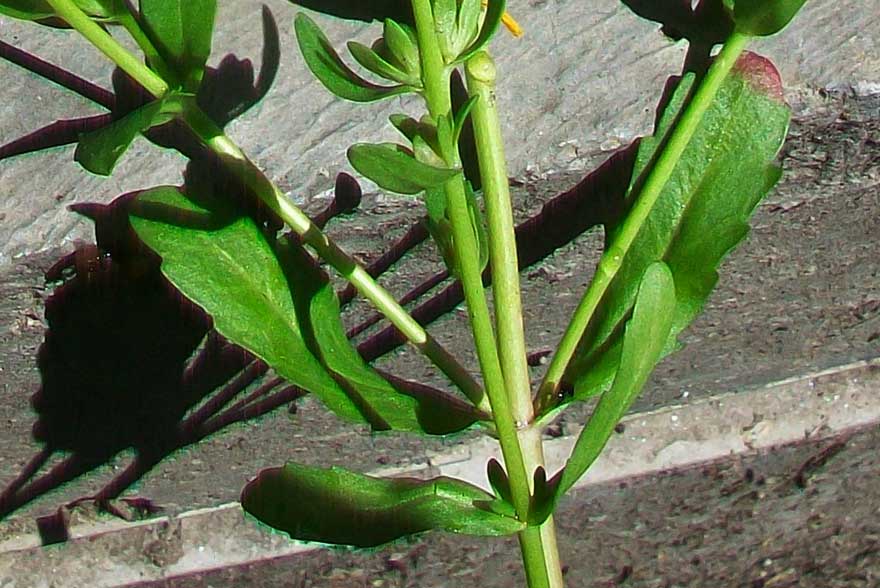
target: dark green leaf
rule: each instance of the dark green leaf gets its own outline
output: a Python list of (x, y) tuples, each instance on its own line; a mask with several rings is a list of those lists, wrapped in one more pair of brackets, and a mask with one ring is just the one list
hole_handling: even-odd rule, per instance
[(140, 0), (140, 9), (144, 26), (148, 35), (162, 56), (175, 71), (179, 77), (177, 81), (190, 91), (196, 90), (203, 74), (205, 64), (211, 52), (212, 36), (216, 11), (216, 0)]
[(482, 7), (481, 0), (462, 0), (459, 10), (457, 19), (455, 37), (453, 43), (454, 52), (459, 53), (466, 49), (479, 35), (479, 30), (480, 18), (482, 14)]
[(287, 279), (272, 248), (250, 218), (237, 218), (216, 210), (212, 212), (197, 206), (172, 187), (160, 187), (142, 193), (133, 207), (131, 222), (139, 237), (163, 258), (162, 271), (176, 287), (213, 317), (215, 329), (225, 337), (249, 350), (268, 364), (282, 377), (318, 396), (329, 408), (344, 418), (359, 422), (367, 422), (360, 409), (330, 376), (307, 346)]
[(417, 161), (414, 156), (399, 145), (391, 144), (356, 144), (348, 149), (348, 159), (357, 171), (383, 188), (392, 192), (402, 194), (417, 194), (428, 188), (440, 186), (460, 172), (460, 170), (436, 167)]
[(378, 430), (393, 429), (441, 434), (456, 432), (474, 423), (479, 415), (469, 405), (452, 397), (415, 391), (392, 385), (365, 363), (347, 340), (341, 321), (338, 302), (326, 275), (318, 268), (300, 245), (284, 241), (273, 248), (250, 218), (237, 218), (219, 207), (211, 212), (192, 203), (175, 188), (165, 187), (141, 193), (132, 209), (132, 224), (142, 240), (163, 258), (162, 271), (184, 294), (211, 314), (218, 332), (258, 356), (283, 377), (312, 392), (341, 417), (369, 425)]
[[(754, 54), (745, 54), (723, 84), (642, 228), (621, 262), (621, 266), (595, 313), (565, 379), (575, 384), (575, 399), (582, 399), (607, 389), (618, 365), (623, 324), (631, 312), (639, 280), (648, 266), (657, 261), (665, 261), (674, 277), (678, 294), (674, 321), (666, 352), (674, 350), (677, 336), (697, 315), (718, 279), (717, 268), (723, 258), (748, 233), (748, 220), (757, 204), (779, 178), (780, 171), (774, 161), (787, 132), (790, 111), (782, 101), (778, 74), (770, 62)], [(679, 87), (660, 120), (655, 135), (642, 141), (633, 178), (642, 177), (648, 172), (684, 101), (690, 85), (689, 77)], [(613, 223), (606, 225), (606, 246), (612, 246), (620, 225)], [(630, 202), (637, 197), (642, 182), (636, 180), (626, 199)]]
[(385, 479), (368, 476), (338, 468), (324, 469), (290, 463), (284, 467), (265, 470), (243, 490), (241, 500), (244, 509), (262, 522), (299, 540), (360, 547), (374, 547), (405, 537), (431, 530), (483, 536), (501, 536), (515, 533), (525, 528), (523, 523), (481, 508), (482, 504), (492, 500), (492, 496), (467, 483), (449, 478), (422, 480), (398, 478)]
[(300, 49), (307, 66), (322, 84), (336, 96), (356, 102), (371, 102), (410, 91), (407, 86), (400, 85), (387, 87), (373, 84), (360, 77), (344, 64), (320, 28), (305, 13), (298, 13), (295, 20), (295, 32)]
[(649, 266), (640, 282), (632, 316), (625, 326), (619, 368), (609, 391), (603, 394), (586, 425), (580, 434), (561, 476), (556, 496), (562, 496), (585, 473), (601, 452), (616, 425), (641, 390), (661, 356), (671, 331), (676, 308), (676, 287), (671, 270), (662, 262), (656, 262)]
[(408, 26), (402, 25), (391, 19), (386, 19), (384, 24), (383, 37), (384, 42), (393, 59), (407, 72), (416, 77), (420, 77), (420, 56), (415, 34)]
[(461, 135), (463, 129), (471, 110), (480, 96), (474, 95), (469, 98), (464, 104), (455, 114), (452, 137), (454, 145), (458, 145)]
[(502, 21), (506, 6), (506, 0), (489, 0), (487, 9), (480, 32), (473, 44), (464, 51), (457, 61), (461, 62), (465, 61), (474, 54), (482, 49), (491, 41), (498, 29)]
[(107, 176), (111, 174), (117, 162), (127, 150), (137, 135), (155, 125), (167, 122), (168, 118), (163, 111), (166, 105), (165, 101), (157, 100), (141, 107), (125, 116), (98, 130), (81, 135), (75, 153), (75, 160), (81, 164), (85, 169), (95, 174)]
[(458, 55), (453, 54), (453, 47), (458, 8), (457, 4), (457, 0), (433, 0), (432, 5), (433, 9), (434, 25), (435, 35), (442, 54), (447, 63), (451, 63)]
[(732, 11), (736, 30), (741, 33), (753, 36), (766, 36), (774, 34), (784, 28), (794, 17), (804, 4), (806, 0), (724, 0), (724, 4)]
[(489, 506), (495, 512), (504, 516), (515, 518), (516, 514), (515, 509), (513, 505), (512, 494), (509, 483), (509, 479), (503, 467), (499, 461), (492, 457), (487, 464), (487, 476), (491, 486), (495, 494), (495, 499)]
[[(0, 14), (19, 19), (28, 20), (42, 20), (57, 16), (51, 5), (45, 0), (0, 0)], [(95, 20), (103, 22), (113, 22), (126, 10), (123, 0), (74, 0), (77, 7)]]
[(348, 48), (353, 57), (363, 67), (377, 75), (389, 80), (412, 86), (418, 85), (420, 81), (409, 74), (402, 71), (387, 61), (370, 48), (360, 43), (352, 41), (348, 43)]
[(296, 285), (293, 294), (303, 334), (308, 346), (336, 381), (361, 408), (375, 430), (387, 429), (444, 434), (460, 431), (476, 421), (475, 411), (468, 405), (451, 397), (419, 396), (402, 392), (379, 374), (363, 360), (346, 336), (336, 295), (326, 276), (300, 246), (288, 243), (279, 247), (279, 257), (290, 282)]

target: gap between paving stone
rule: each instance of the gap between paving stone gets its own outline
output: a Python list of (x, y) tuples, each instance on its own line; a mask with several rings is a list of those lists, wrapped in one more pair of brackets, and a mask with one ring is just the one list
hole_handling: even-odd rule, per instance
[[(880, 424), (880, 357), (777, 382), (753, 390), (705, 398), (688, 404), (628, 416), (595, 465), (577, 486), (582, 487), (633, 479), (664, 471), (678, 470), (797, 443), (846, 436), (850, 432)], [(134, 523), (115, 521), (77, 525), (75, 512), (68, 543), (43, 548), (32, 528), (0, 543), (0, 588), (66, 586), (119, 587), (129, 583), (163, 579), (308, 552), (319, 548), (291, 541), (279, 533), (270, 533), (244, 516), (237, 502), (212, 508), (196, 510), (171, 518), (165, 517)], [(373, 473), (425, 477), (443, 475), (458, 477), (487, 488), (484, 463), (497, 452), (491, 440), (483, 439), (449, 452), (430, 455), (427, 465), (378, 470)], [(544, 448), (551, 471), (561, 466), (577, 437), (573, 435), (547, 441)], [(71, 583), (57, 584), (60, 577)]]

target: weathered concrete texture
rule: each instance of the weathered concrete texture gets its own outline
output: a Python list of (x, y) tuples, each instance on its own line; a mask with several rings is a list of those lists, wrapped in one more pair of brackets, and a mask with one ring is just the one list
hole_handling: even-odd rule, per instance
[[(512, 174), (582, 168), (599, 150), (615, 148), (647, 130), (664, 78), (678, 71), (685, 47), (672, 45), (657, 32), (655, 24), (640, 20), (617, 0), (512, 0), (509, 8), (528, 30), (526, 36), (518, 41), (503, 33), (495, 45), (503, 80), (500, 91)], [(295, 8), (283, 0), (268, 0), (282, 30), (282, 65), (275, 88), (256, 110), (231, 126), (231, 134), (280, 186), (299, 199), (308, 199), (329, 188), (335, 173), (346, 168), (344, 149), (353, 142), (393, 138), (386, 116), (401, 110), (419, 112), (414, 102), (396, 100), (373, 106), (356, 106), (336, 100), (310, 77), (298, 56), (289, 27)], [(0, 264), (8, 264), (12, 257), (55, 247), (90, 235), (88, 226), (65, 210), (71, 202), (107, 201), (123, 191), (179, 180), (182, 161), (139, 144), (109, 181), (86, 176), (71, 160), (70, 148), (0, 163)], [(776, 61), (791, 86), (823, 87), (880, 81), (880, 57), (873, 45), (880, 36), (880, 0), (811, 0), (792, 27), (779, 36), (756, 44)], [(2, 61), (0, 71), (3, 84), (0, 111), (0, 144), (57, 119), (96, 113), (96, 108)], [(106, 86), (109, 69), (98, 53), (73, 35), (0, 19), (0, 39), (61, 65)], [(259, 2), (253, 0), (221, 3), (215, 46), (218, 57), (228, 52), (258, 60), (261, 46)], [(351, 25), (322, 19), (331, 39), (340, 45), (355, 31)], [(378, 33), (361, 29), (355, 38), (368, 42)]]
[[(662, 362), (634, 407), (637, 412), (693, 402), (702, 397), (745, 390), (783, 379), (878, 356), (880, 345), (880, 286), (876, 251), (880, 245), (880, 192), (877, 188), (880, 169), (878, 100), (814, 96), (809, 116), (796, 120), (782, 158), (786, 179), (755, 214), (753, 235), (725, 261), (719, 286), (707, 304), (706, 311), (683, 335), (684, 349)], [(168, 515), (236, 500), (243, 483), (259, 469), (289, 460), (343, 466), (361, 471), (427, 460), (427, 452), (442, 453), (477, 437), (477, 430), (443, 439), (396, 435), (369, 435), (327, 414), (315, 399), (305, 398), (296, 416), (280, 409), (264, 417), (235, 424), (163, 461), (125, 495), (137, 494), (155, 501)], [(0, 487), (5, 487), (41, 447), (30, 434), (38, 417), (30, 404), (41, 382), (34, 357), (45, 336), (42, 301), (47, 295), (41, 272), (56, 258), (46, 256), (17, 261), (13, 270), (0, 272), (0, 477)], [(532, 350), (554, 346), (601, 250), (600, 235), (593, 231), (522, 274), (528, 343)], [(416, 206), (400, 200), (382, 203), (368, 197), (363, 210), (332, 227), (345, 248), (356, 253), (383, 251), (418, 213)], [(45, 495), (14, 514), (27, 517), (49, 513), (64, 503), (96, 492), (131, 462), (131, 450), (118, 454), (89, 475)], [(397, 296), (437, 269), (437, 255), (425, 245), (383, 280)], [(521, 219), (575, 180), (572, 175), (535, 180), (516, 188), (517, 214)], [(454, 312), (430, 328), (450, 349), (467, 358), (472, 347), (460, 313)], [(406, 353), (393, 355), (389, 365), (394, 373), (442, 386), (435, 372)], [(87, 368), (98, 373), (119, 368), (101, 352), (104, 338), (114, 334), (96, 328), (91, 342), (75, 338), (69, 343), (92, 350)], [(572, 435), (585, 420), (589, 406), (579, 404), (566, 409), (553, 433)], [(129, 383), (141, 378), (135, 372), (116, 387), (121, 398), (131, 394)], [(108, 422), (131, 422), (131, 416), (104, 409)], [(104, 308), (96, 308), (103, 321), (112, 325)], [(60, 401), (67, 395), (63, 386), (57, 386)], [(535, 368), (532, 374), (536, 384), (542, 368)], [(363, 318), (363, 306), (351, 318)]]
[[(789, 445), (832, 439), (826, 450), (789, 473), (791, 486), (806, 488), (826, 461), (847, 447), (854, 434), (880, 425), (880, 359), (778, 383), (761, 389), (702, 400), (694, 403), (627, 417), (605, 451), (576, 488), (586, 488), (567, 501), (566, 512), (589, 512), (590, 497), (607, 492), (612, 482), (641, 485), (645, 477), (712, 464), (715, 469), (737, 468), (741, 460), (755, 460), (755, 453), (777, 451)], [(327, 558), (327, 553), (316, 553), (317, 546), (298, 544), (258, 526), (235, 503), (128, 525), (96, 514), (90, 505), (77, 507), (69, 512), (70, 538), (65, 544), (43, 549), (33, 523), (5, 524), (0, 533), (0, 586), (26, 585), (31, 587), (68, 586), (118, 587), (131, 582), (178, 578), (203, 573), (219, 576), (242, 573), (231, 566), (252, 565), (248, 585), (279, 565), (271, 560), (299, 555), (299, 573), (315, 573), (310, 561)], [(490, 455), (497, 454), (495, 445), (480, 441), (443, 453), (428, 455), (427, 466), (417, 463), (394, 469), (383, 468), (374, 473), (423, 477), (445, 475), (465, 479), (488, 489), (484, 467)], [(578, 433), (544, 443), (551, 472), (562, 465)], [(705, 559), (724, 557), (716, 543), (702, 549)], [(759, 529), (767, 538), (786, 529), (777, 527), (778, 521)], [(666, 549), (676, 544), (662, 535), (648, 538)], [(702, 507), (707, 514), (720, 506), (710, 494)], [(580, 526), (561, 515), (560, 526), (569, 532)], [(830, 485), (851, 484), (858, 475), (849, 474), (845, 481), (836, 478)], [(839, 524), (837, 511), (825, 513), (829, 525)], [(461, 576), (460, 585), (481, 585), (475, 579)], [(455, 545), (456, 537), (438, 537), (439, 542)], [(723, 499), (731, 492), (726, 484), (718, 484)], [(862, 452), (858, 443), (851, 443), (849, 453)], [(575, 544), (602, 538), (575, 537)], [(867, 499), (875, 501), (879, 485)], [(701, 507), (691, 496), (691, 507)]]

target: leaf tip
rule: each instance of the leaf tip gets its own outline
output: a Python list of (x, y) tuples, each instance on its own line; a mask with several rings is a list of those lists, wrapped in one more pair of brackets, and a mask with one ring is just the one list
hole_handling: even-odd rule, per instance
[(749, 84), (753, 90), (770, 98), (780, 103), (785, 103), (781, 76), (775, 65), (768, 59), (754, 52), (745, 51), (734, 66), (733, 72)]

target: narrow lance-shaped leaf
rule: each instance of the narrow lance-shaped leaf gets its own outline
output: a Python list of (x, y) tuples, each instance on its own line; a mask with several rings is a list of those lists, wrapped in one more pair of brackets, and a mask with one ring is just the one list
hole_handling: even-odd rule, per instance
[(360, 173), (381, 187), (392, 192), (402, 194), (417, 194), (428, 188), (440, 186), (461, 172), (455, 169), (437, 167), (420, 162), (409, 152), (401, 146), (390, 143), (382, 144), (356, 144), (348, 149), (348, 158), (353, 167)]
[(631, 319), (627, 322), (624, 332), (619, 368), (609, 391), (602, 396), (581, 433), (561, 475), (555, 498), (564, 495), (586, 471), (599, 455), (620, 419), (640, 392), (661, 356), (672, 327), (676, 303), (676, 288), (671, 271), (662, 261), (649, 265), (640, 283)]
[(366, 69), (383, 78), (411, 86), (419, 85), (420, 81), (409, 74), (402, 71), (392, 64), (387, 61), (372, 49), (358, 42), (350, 41), (347, 46), (350, 52), (357, 62)]
[(378, 478), (356, 473), (340, 468), (324, 469), (290, 463), (284, 467), (265, 470), (243, 490), (241, 500), (244, 510), (262, 522), (299, 540), (360, 547), (374, 547), (405, 537), (431, 530), (482, 536), (503, 536), (521, 531), (525, 525), (518, 520), (492, 512), (484, 508), (494, 498), (480, 489), (465, 482), (444, 477), (427, 480), (399, 478)]
[(363, 360), (346, 336), (336, 295), (325, 273), (316, 266), (310, 257), (298, 244), (286, 243), (278, 246), (279, 258), (294, 287), (293, 293), (306, 343), (335, 380), (359, 403), (374, 429), (389, 429), (437, 434), (445, 434), (460, 431), (477, 421), (477, 413), (470, 405), (451, 397), (406, 394), (395, 387)]
[(184, 294), (212, 315), (216, 331), (255, 354), (287, 380), (315, 394), (328, 408), (343, 418), (382, 430), (393, 429), (441, 434), (456, 432), (472, 424), (480, 416), (468, 405), (451, 397), (399, 391), (362, 360), (345, 337), (336, 297), (325, 274), (317, 268), (300, 245), (289, 242), (272, 247), (250, 218), (238, 218), (214, 205), (212, 211), (197, 206), (173, 187), (160, 187), (140, 194), (132, 209), (132, 224), (141, 239), (162, 257), (162, 271)]
[(74, 156), (75, 160), (92, 173), (107, 176), (111, 174), (116, 164), (128, 149), (136, 137), (153, 126), (167, 122), (172, 113), (168, 110), (177, 110), (179, 102), (175, 96), (167, 99), (154, 101), (141, 107), (100, 129), (81, 135)]
[(458, 61), (463, 62), (482, 49), (491, 41), (498, 29), (502, 21), (503, 16), (505, 12), (506, 0), (489, 0), (487, 9), (480, 32), (476, 39), (459, 57)]
[(319, 27), (305, 13), (298, 13), (295, 20), (295, 31), (300, 50), (308, 67), (320, 82), (331, 92), (338, 97), (357, 102), (371, 102), (410, 91), (409, 87), (403, 85), (383, 86), (373, 84), (362, 78), (345, 65)]
[(162, 257), (162, 271), (181, 292), (213, 316), (215, 329), (223, 336), (249, 350), (268, 364), (282, 377), (318, 396), (329, 408), (344, 418), (358, 422), (367, 422), (360, 409), (328, 374), (306, 345), (286, 277), (272, 249), (250, 218), (237, 218), (219, 210), (209, 211), (194, 204), (173, 187), (160, 187), (141, 193), (132, 209), (131, 223), (141, 240)]
[(178, 82), (191, 91), (196, 90), (201, 80), (206, 62), (211, 52), (212, 37), (216, 10), (216, 0), (140, 0), (140, 8), (146, 31), (161, 54), (180, 77)]
[[(581, 342), (577, 353), (566, 374), (566, 380), (574, 384), (575, 399), (582, 399), (607, 389), (617, 369), (620, 355), (623, 324), (631, 311), (640, 277), (653, 262), (665, 261), (674, 276), (678, 293), (675, 317), (665, 352), (675, 349), (677, 335), (696, 317), (718, 279), (717, 268), (723, 258), (748, 233), (748, 220), (757, 204), (779, 178), (780, 170), (774, 161), (787, 133), (789, 110), (783, 101), (778, 73), (768, 60), (748, 52), (742, 57), (721, 87), (632, 245), (621, 261), (621, 266), (599, 305)], [(663, 139), (670, 130), (689, 88), (689, 77), (680, 85), (660, 120), (655, 136), (642, 140), (633, 178), (648, 172)], [(606, 228), (606, 245), (612, 245), (621, 224), (608, 224)], [(640, 182), (635, 180), (628, 199), (636, 198)]]

